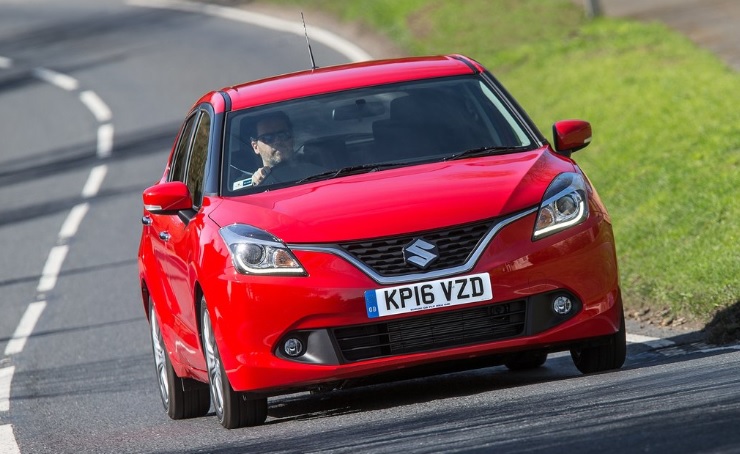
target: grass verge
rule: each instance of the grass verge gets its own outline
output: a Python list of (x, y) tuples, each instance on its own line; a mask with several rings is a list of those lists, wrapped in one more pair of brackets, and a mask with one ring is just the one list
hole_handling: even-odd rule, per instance
[[(568, 0), (468, 0), (461, 2), (434, 0), (383, 0), (348, 2), (312, 0), (309, 6), (327, 10), (346, 20), (363, 22), (392, 38), (410, 54), (464, 53), (482, 62), (503, 82), (547, 135), (554, 120), (581, 117), (593, 123), (594, 141), (590, 147), (574, 155), (599, 190), (613, 218), (625, 301), (628, 310), (673, 314), (670, 319), (707, 321), (714, 317), (713, 326), (735, 325), (740, 311), (740, 198), (737, 191), (740, 184), (740, 115), (736, 94), (740, 92), (740, 75), (726, 67), (717, 58), (661, 24), (647, 24), (607, 18), (587, 21), (582, 9)], [(309, 4), (295, 0), (272, 0), (276, 3)]]

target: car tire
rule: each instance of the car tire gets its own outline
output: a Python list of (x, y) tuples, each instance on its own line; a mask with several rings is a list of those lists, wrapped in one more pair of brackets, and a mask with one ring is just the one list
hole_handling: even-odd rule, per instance
[(626, 358), (626, 330), (625, 326), (624, 315), (622, 314), (619, 331), (609, 337), (607, 341), (603, 344), (591, 347), (571, 350), (571, 356), (575, 366), (581, 372), (585, 374), (594, 373), (621, 368)]
[(178, 377), (173, 368), (162, 337), (161, 330), (154, 306), (150, 300), (149, 308), (151, 341), (161, 400), (165, 410), (169, 417), (176, 420), (198, 417), (206, 415), (210, 408), (210, 397), (208, 385), (192, 379)]
[(211, 397), (218, 419), (222, 426), (228, 429), (259, 425), (265, 422), (267, 415), (267, 398), (248, 398), (242, 393), (235, 391), (230, 384), (226, 375), (215, 339), (212, 322), (204, 297), (201, 301), (202, 343), (207, 365)]
[(546, 362), (548, 354), (545, 352), (522, 352), (511, 357), (503, 364), (510, 370), (515, 371), (519, 371), (535, 369), (541, 367)]

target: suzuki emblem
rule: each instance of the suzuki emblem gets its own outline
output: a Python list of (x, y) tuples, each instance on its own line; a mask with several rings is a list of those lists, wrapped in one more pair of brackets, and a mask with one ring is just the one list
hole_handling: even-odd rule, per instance
[(436, 245), (419, 238), (404, 247), (403, 252), (405, 262), (410, 263), (422, 269), (428, 268), (439, 256)]

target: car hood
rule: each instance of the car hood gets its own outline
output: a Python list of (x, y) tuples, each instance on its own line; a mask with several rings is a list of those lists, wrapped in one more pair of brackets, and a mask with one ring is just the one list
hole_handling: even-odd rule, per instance
[(215, 207), (209, 215), (220, 227), (236, 223), (248, 224), (267, 231), (287, 243), (320, 243), (389, 236), (462, 224), (514, 213), (538, 205), (547, 187), (557, 174), (575, 170), (572, 161), (555, 154), (547, 147), (532, 151), (411, 166), (305, 184), (294, 187), (226, 199)]

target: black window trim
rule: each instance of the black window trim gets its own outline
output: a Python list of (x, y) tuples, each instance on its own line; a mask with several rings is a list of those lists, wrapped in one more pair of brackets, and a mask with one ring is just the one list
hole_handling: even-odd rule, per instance
[[(200, 112), (199, 110), (195, 110), (188, 114), (180, 129), (178, 136), (178, 139), (174, 147), (167, 178), (167, 182), (178, 181), (174, 179), (174, 164), (177, 160), (181, 151), (180, 145), (182, 144), (183, 140), (187, 140), (187, 143), (184, 148), (184, 151), (187, 155), (183, 167), (183, 174), (187, 175), (190, 157), (189, 152), (191, 148), (196, 126), (199, 120), (198, 115), (199, 117)], [(193, 121), (193, 128), (190, 130), (186, 139), (183, 135), (184, 130), (186, 126), (192, 119)]]

